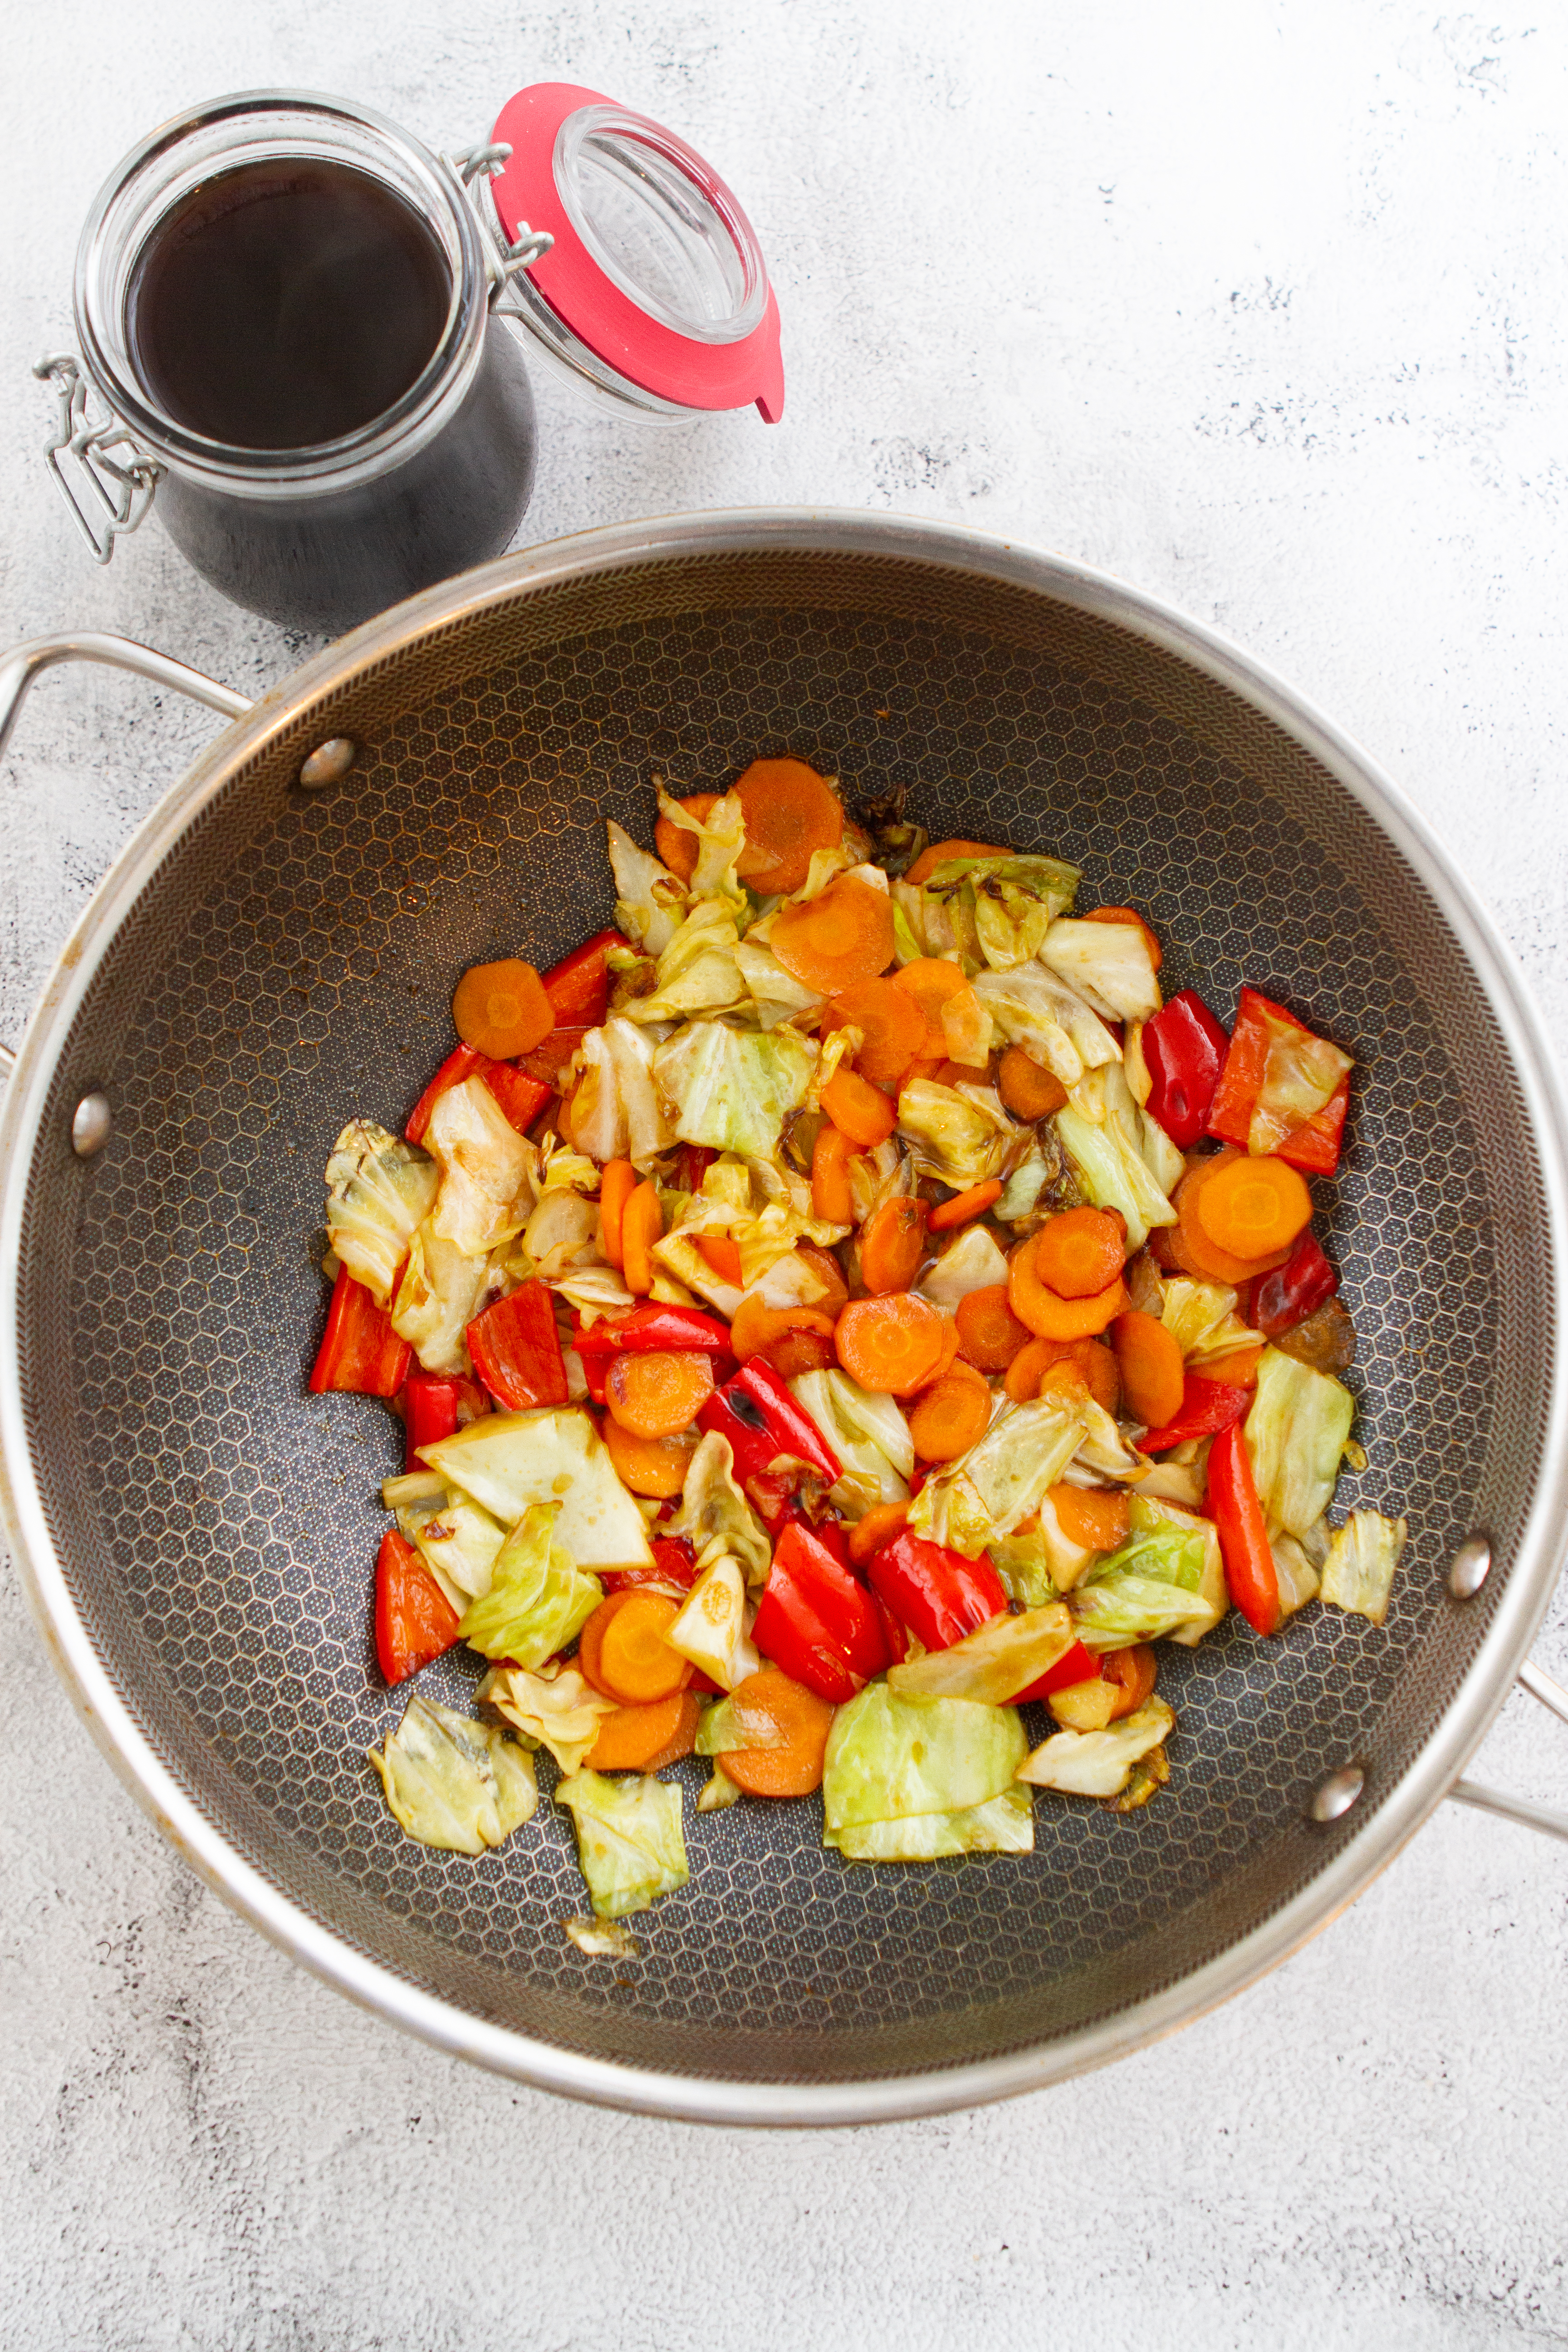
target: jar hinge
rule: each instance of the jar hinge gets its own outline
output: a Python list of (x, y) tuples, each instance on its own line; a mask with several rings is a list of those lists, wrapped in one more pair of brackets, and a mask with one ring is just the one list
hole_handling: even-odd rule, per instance
[(525, 221), (521, 224), (518, 238), (509, 242), (500, 227), (493, 204), (483, 204), (473, 184), (482, 174), (487, 182), (503, 170), (513, 150), (507, 142), (481, 142), (444, 159), (459, 179), (485, 238), (487, 267), (490, 278), (489, 304), (492, 310), (510, 279), (551, 250), (555, 240), (551, 233), (531, 231)]
[[(59, 404), (55, 436), (46, 446), (46, 463), (99, 565), (109, 563), (117, 537), (135, 530), (143, 520), (164, 467), (158, 459), (138, 446), (129, 430), (113, 416), (95, 424), (87, 414), (87, 384), (76, 358), (69, 353), (54, 355), (35, 363), (34, 376), (55, 383)], [(89, 486), (97, 505), (86, 506), (63, 465), (67, 456), (78, 460), (79, 480)], [(118, 448), (131, 452), (122, 461), (109, 453)]]

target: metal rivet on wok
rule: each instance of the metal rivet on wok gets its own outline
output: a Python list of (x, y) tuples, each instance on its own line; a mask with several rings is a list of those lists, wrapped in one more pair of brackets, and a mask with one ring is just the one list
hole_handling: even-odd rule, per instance
[(1453, 1597), (1461, 1601), (1471, 1599), (1479, 1592), (1488, 1575), (1491, 1565), (1491, 1551), (1489, 1538), (1474, 1533), (1459, 1546), (1452, 1559), (1448, 1575), (1448, 1587)]
[(112, 1126), (112, 1115), (109, 1102), (101, 1092), (94, 1091), (80, 1099), (73, 1115), (70, 1132), (73, 1149), (79, 1157), (88, 1159), (99, 1153), (109, 1141)]
[(322, 742), (304, 760), (299, 773), (299, 785), (308, 790), (319, 790), (340, 782), (353, 764), (358, 747), (351, 739), (334, 738)]
[(1365, 1781), (1364, 1769), (1357, 1764), (1348, 1764), (1329, 1774), (1315, 1790), (1307, 1808), (1310, 1817), (1316, 1822), (1326, 1823), (1340, 1820), (1362, 1796)]

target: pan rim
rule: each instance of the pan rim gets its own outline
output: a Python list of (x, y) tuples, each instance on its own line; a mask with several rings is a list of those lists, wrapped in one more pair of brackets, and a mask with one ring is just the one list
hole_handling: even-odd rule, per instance
[[(36, 1624), (78, 1710), (123, 1782), (204, 1880), (281, 1949), (355, 2001), (441, 2049), (542, 2089), (669, 2119), (730, 2125), (820, 2126), (903, 2119), (984, 2104), (1067, 2079), (1159, 2040), (1268, 1974), (1365, 1890), (1446, 1796), (1501, 1707), (1552, 1594), (1568, 1547), (1568, 1322), (1563, 1314), (1568, 1215), (1568, 1106), (1541, 1016), (1507, 947), (1436, 835), (1383, 769), (1307, 698), (1221, 632), (1104, 572), (959, 525), (852, 509), (739, 508), (603, 527), (506, 556), (393, 608), (313, 656), (216, 739), (144, 820), (103, 877), (57, 961), (28, 1026), (0, 1114), (0, 1518)], [(1534, 1500), (1506, 1585), (1480, 1645), (1436, 1730), (1363, 1826), (1335, 1831), (1340, 1849), (1309, 1884), (1205, 1966), (1113, 2015), (1054, 2041), (958, 2066), (836, 2083), (758, 2082), (667, 2074), (594, 2058), (490, 2023), (419, 1989), (338, 1937), (238, 1855), (177, 1783), (112, 1684), (71, 1601), (26, 1445), (16, 1340), (23, 1201), (58, 1054), (105, 954), (151, 877), (233, 772), (361, 669), (436, 628), (567, 582), (689, 556), (780, 550), (872, 554), (984, 575), (1115, 623), (1221, 684), (1309, 751), (1370, 814), (1441, 906), (1502, 1034), (1538, 1146), (1552, 1260), (1552, 1377)]]

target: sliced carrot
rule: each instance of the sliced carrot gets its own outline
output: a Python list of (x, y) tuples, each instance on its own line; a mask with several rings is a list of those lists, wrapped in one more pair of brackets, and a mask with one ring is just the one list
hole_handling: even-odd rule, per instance
[(650, 1254), (653, 1244), (663, 1236), (663, 1213), (656, 1184), (651, 1178), (640, 1182), (626, 1201), (622, 1218), (621, 1238), (623, 1256), (622, 1270), (627, 1289), (637, 1296), (646, 1296), (651, 1291), (655, 1270)]
[(789, 1330), (801, 1330), (832, 1339), (835, 1327), (833, 1316), (815, 1307), (774, 1308), (766, 1305), (758, 1295), (749, 1295), (739, 1304), (731, 1325), (731, 1344), (737, 1360), (743, 1361), (763, 1351)]
[(1010, 1256), (1008, 1274), (1008, 1301), (1013, 1313), (1040, 1339), (1072, 1339), (1095, 1336), (1105, 1329), (1127, 1304), (1125, 1286), (1119, 1276), (1101, 1291), (1083, 1298), (1065, 1299), (1041, 1281), (1035, 1264), (1036, 1235), (1018, 1244)]
[(1110, 1329), (1131, 1412), (1151, 1429), (1160, 1430), (1174, 1421), (1179, 1412), (1184, 1386), (1184, 1359), (1179, 1342), (1159, 1319), (1146, 1313), (1130, 1311), (1119, 1316)]
[[(1198, 1369), (1201, 1377), (1240, 1387), (1249, 1387), (1256, 1384), (1263, 1349), (1260, 1345), (1237, 1349), (1202, 1363)], [(1151, 1426), (1165, 1426), (1166, 1423), (1161, 1423)]]
[(1210, 1176), (1203, 1187), (1195, 1213), (1205, 1235), (1211, 1244), (1253, 1264), (1276, 1250), (1291, 1245), (1311, 1220), (1311, 1198), (1304, 1178), (1282, 1158), (1241, 1156)]
[(927, 881), (939, 865), (960, 858), (997, 856), (1010, 856), (1013, 853), (1008, 849), (995, 845), (962, 838), (950, 838), (930, 845), (910, 866), (903, 878), (909, 883), (918, 886)]
[[(662, 865), (683, 882), (689, 882), (695, 871), (700, 845), (697, 836), (661, 814), (655, 825), (655, 850)], [(706, 821), (721, 797), (710, 793), (700, 793), (682, 797), (678, 804), (700, 824)]]
[(1009, 1308), (1005, 1285), (996, 1285), (967, 1294), (958, 1304), (954, 1318), (960, 1350), (964, 1359), (984, 1372), (1004, 1372), (1029, 1340), (1030, 1333)]
[(579, 1641), (579, 1666), (591, 1685), (626, 1707), (665, 1698), (686, 1686), (692, 1666), (664, 1638), (683, 1605), (668, 1594), (643, 1587), (630, 1587), (602, 1601), (584, 1623)]
[(848, 1289), (842, 1267), (831, 1250), (807, 1240), (796, 1243), (795, 1254), (810, 1265), (826, 1285), (825, 1292), (816, 1303), (819, 1312), (834, 1317), (847, 1300)]
[(1016, 1402), (1029, 1402), (1037, 1395), (1041, 1378), (1048, 1369), (1062, 1359), (1062, 1343), (1034, 1337), (1016, 1352), (1006, 1366), (1004, 1383), (1006, 1394)]
[(902, 1529), (908, 1519), (909, 1505), (905, 1503), (875, 1505), (849, 1531), (847, 1547), (851, 1561), (858, 1566), (863, 1566)]
[(890, 979), (878, 978), (863, 982), (833, 999), (823, 1015), (820, 1033), (825, 1036), (840, 1026), (852, 1025), (863, 1033), (864, 1042), (855, 1058), (855, 1068), (871, 1083), (893, 1091), (925, 1046), (926, 1025), (919, 1005)]
[(851, 1069), (840, 1066), (821, 1091), (821, 1103), (834, 1127), (843, 1132), (858, 1150), (874, 1150), (889, 1138), (897, 1126), (898, 1112), (894, 1101)]
[(1173, 1202), (1179, 1213), (1175, 1229), (1163, 1229), (1170, 1253), (1181, 1270), (1197, 1277), (1235, 1286), (1284, 1263), (1291, 1246), (1289, 1243), (1260, 1258), (1246, 1259), (1221, 1246), (1209, 1236), (1198, 1214), (1204, 1193), (1214, 1178), (1245, 1157), (1232, 1146), (1217, 1153), (1196, 1160), (1178, 1185)]
[(1059, 1364), (1070, 1368), (1097, 1403), (1114, 1414), (1121, 1402), (1121, 1373), (1110, 1349), (1100, 1341), (1089, 1338), (1066, 1341), (1037, 1338), (1029, 1342), (1007, 1367), (1004, 1386), (1016, 1402), (1025, 1402), (1039, 1394), (1045, 1375)]
[(959, 1361), (959, 1344), (956, 1322), (954, 1317), (944, 1315), (942, 1318), (943, 1333), (942, 1352), (931, 1377), (934, 1381), (945, 1377)]
[(1001, 1196), (1004, 1188), (1000, 1180), (990, 1180), (958, 1193), (952, 1198), (931, 1211), (928, 1222), (931, 1231), (942, 1231), (959, 1226), (985, 1213)]
[(914, 1394), (938, 1374), (954, 1327), (927, 1302), (907, 1292), (852, 1301), (839, 1316), (834, 1335), (840, 1366), (869, 1391), (902, 1396)]
[(632, 1434), (612, 1412), (605, 1414), (602, 1433), (613, 1465), (623, 1485), (634, 1494), (663, 1500), (681, 1493), (686, 1474), (698, 1440), (693, 1429), (665, 1438), (650, 1439)]
[(734, 1287), (742, 1287), (742, 1270), (739, 1244), (727, 1234), (698, 1236), (696, 1245), (700, 1255), (720, 1280)]
[(786, 757), (754, 761), (733, 786), (745, 819), (745, 846), (736, 866), (738, 874), (763, 896), (797, 891), (806, 883), (812, 856), (817, 849), (836, 847), (843, 838), (844, 807), (833, 785), (803, 761)]
[(894, 937), (891, 901), (889, 893), (854, 877), (844, 877), (812, 899), (784, 907), (773, 925), (770, 945), (775, 959), (803, 985), (832, 998), (884, 971), (894, 957)]
[(605, 1164), (600, 1181), (600, 1208), (603, 1252), (608, 1263), (618, 1269), (623, 1266), (623, 1222), (626, 1204), (637, 1189), (640, 1181), (629, 1160), (614, 1160)]
[(889, 1198), (868, 1219), (860, 1237), (861, 1279), (866, 1291), (874, 1297), (909, 1290), (926, 1254), (927, 1204), (905, 1193)]
[(555, 1025), (555, 1014), (536, 968), (520, 960), (508, 959), (470, 968), (460, 980), (452, 1001), (453, 1021), (461, 1041), (493, 1060), (508, 1060), (537, 1048)]
[(948, 1044), (942, 1019), (942, 1006), (971, 986), (958, 964), (946, 959), (921, 958), (904, 965), (894, 976), (892, 984), (912, 997), (924, 1021), (923, 1057), (941, 1062), (948, 1057)]
[(1051, 1487), (1047, 1495), (1065, 1539), (1086, 1549), (1105, 1551), (1116, 1550), (1127, 1538), (1130, 1528), (1129, 1500), (1123, 1490), (1082, 1488), (1063, 1483)]
[(832, 1340), (814, 1332), (795, 1330), (784, 1333), (761, 1351), (763, 1358), (783, 1379), (793, 1380), (806, 1372), (832, 1368), (837, 1360)]
[(585, 1760), (590, 1769), (600, 1771), (636, 1770), (650, 1773), (693, 1752), (701, 1709), (697, 1693), (684, 1688), (654, 1702), (623, 1706), (602, 1720), (595, 1741)]
[(823, 1222), (847, 1226), (855, 1222), (849, 1169), (858, 1149), (849, 1136), (829, 1121), (818, 1132), (812, 1156), (811, 1177), (814, 1214)]
[(1125, 1257), (1124, 1231), (1106, 1212), (1080, 1206), (1057, 1214), (1048, 1219), (1036, 1235), (1034, 1267), (1039, 1280), (1060, 1298), (1078, 1299), (1097, 1296), (1120, 1276)]
[(1139, 929), (1143, 934), (1150, 950), (1153, 970), (1157, 974), (1163, 964), (1163, 952), (1158, 939), (1146, 920), (1130, 907), (1101, 907), (1089, 912), (1083, 919), (1096, 923), (1124, 925)]
[(794, 1797), (808, 1794), (821, 1783), (826, 1742), (836, 1711), (833, 1706), (784, 1675), (776, 1666), (765, 1666), (738, 1684), (731, 1698), (746, 1714), (765, 1716), (784, 1738), (784, 1745), (721, 1752), (718, 1759), (727, 1776), (747, 1794), (762, 1797)]
[(1068, 1099), (1068, 1090), (1055, 1075), (1016, 1045), (1010, 1045), (1002, 1055), (998, 1074), (998, 1089), (1005, 1106), (1019, 1119), (1032, 1122), (1063, 1108)]
[(934, 1463), (953, 1461), (967, 1453), (984, 1433), (991, 1415), (991, 1391), (983, 1376), (967, 1366), (957, 1366), (921, 1392), (910, 1415), (909, 1425), (918, 1457)]
[(1157, 1670), (1156, 1654), (1151, 1644), (1142, 1643), (1108, 1654), (1101, 1659), (1101, 1678), (1118, 1686), (1118, 1697), (1110, 1720), (1114, 1721), (1131, 1714), (1145, 1703), (1154, 1690)]
[(610, 1360), (605, 1376), (605, 1400), (611, 1416), (634, 1437), (653, 1440), (671, 1437), (689, 1427), (715, 1387), (710, 1356), (698, 1351), (654, 1350), (620, 1353)]
[(1087, 1339), (1073, 1343), (1072, 1360), (1084, 1377), (1094, 1401), (1113, 1416), (1119, 1412), (1121, 1400), (1122, 1378), (1117, 1359), (1111, 1349), (1101, 1340)]

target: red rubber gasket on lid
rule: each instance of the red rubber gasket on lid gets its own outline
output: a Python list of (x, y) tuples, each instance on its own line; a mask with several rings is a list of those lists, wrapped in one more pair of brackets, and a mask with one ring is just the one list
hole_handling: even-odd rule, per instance
[(490, 182), (498, 216), (509, 241), (516, 241), (521, 222), (553, 236), (553, 248), (527, 268), (531, 280), (565, 325), (602, 361), (657, 397), (696, 408), (724, 411), (754, 403), (765, 422), (780, 420), (784, 394), (778, 308), (770, 285), (764, 316), (751, 334), (731, 344), (710, 344), (681, 335), (650, 317), (605, 274), (573, 226), (556, 184), (553, 164), (556, 138), (567, 118), (587, 106), (615, 104), (599, 92), (575, 85), (544, 83), (519, 91), (504, 107), (490, 135), (513, 150), (504, 170)]

